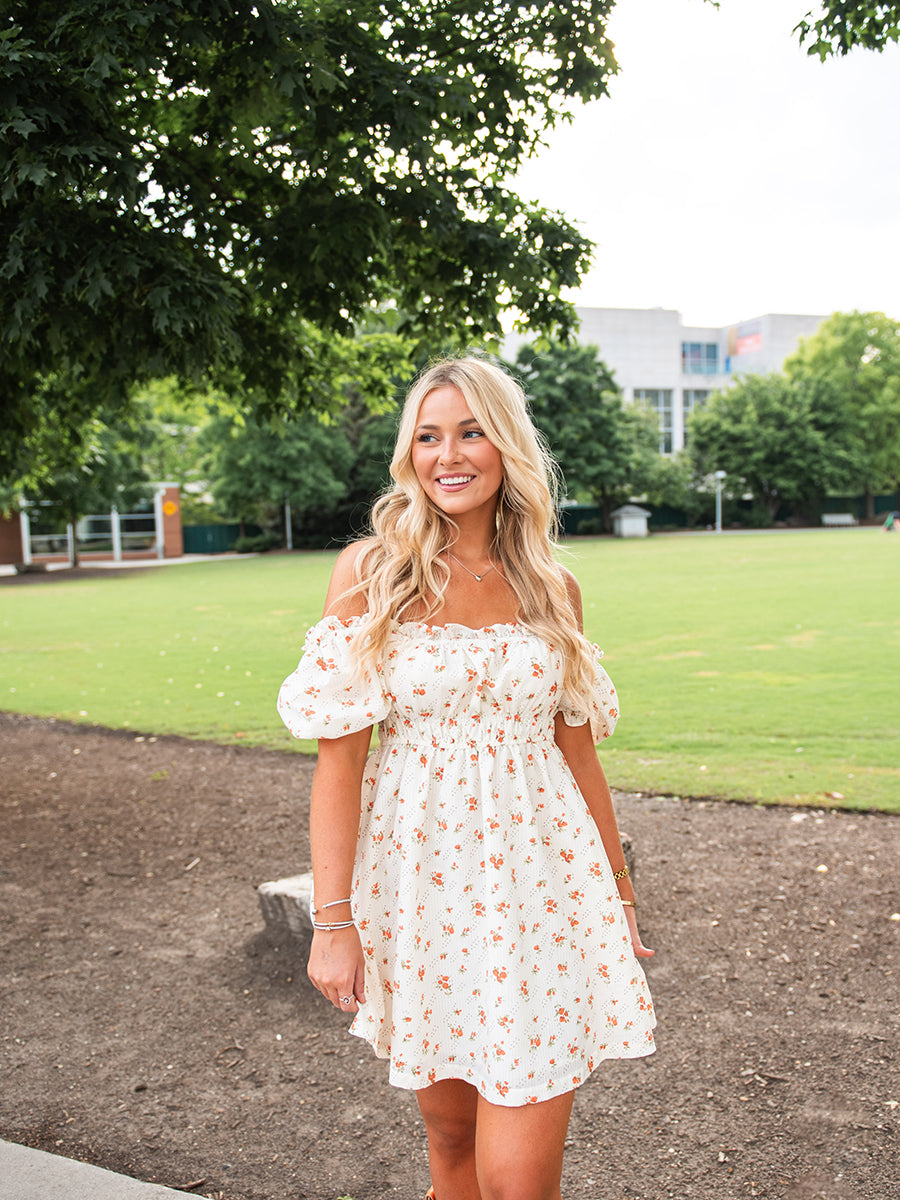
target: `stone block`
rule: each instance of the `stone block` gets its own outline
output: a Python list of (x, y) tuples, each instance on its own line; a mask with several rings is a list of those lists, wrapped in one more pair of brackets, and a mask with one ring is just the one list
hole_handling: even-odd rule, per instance
[(310, 941), (312, 934), (311, 914), (309, 910), (313, 881), (312, 872), (260, 884), (257, 890), (261, 911), (267, 927), (276, 932), (288, 932), (299, 939)]
[(622, 834), (621, 841), (625, 862), (629, 870), (629, 876), (634, 884), (635, 874), (635, 854), (633, 842), (629, 836)]

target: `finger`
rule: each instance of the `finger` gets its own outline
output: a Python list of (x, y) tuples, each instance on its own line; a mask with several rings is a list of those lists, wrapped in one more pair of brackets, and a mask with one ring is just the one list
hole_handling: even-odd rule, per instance
[(322, 995), (332, 1006), (341, 1011), (350, 1011), (349, 1007), (342, 1002), (342, 998), (346, 998), (350, 993), (337, 990), (332, 986), (321, 985), (318, 989)]
[(636, 929), (633, 942), (633, 946), (635, 954), (644, 957), (650, 957), (655, 952), (644, 944), (640, 935)]

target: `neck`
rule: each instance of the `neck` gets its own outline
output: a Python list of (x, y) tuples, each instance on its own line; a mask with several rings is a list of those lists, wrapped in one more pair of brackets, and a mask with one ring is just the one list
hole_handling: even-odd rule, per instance
[(491, 556), (493, 550), (496, 529), (494, 511), (488, 514), (474, 513), (465, 515), (461, 518), (455, 518), (455, 523), (459, 532), (456, 541), (449, 547), (460, 558), (482, 562)]

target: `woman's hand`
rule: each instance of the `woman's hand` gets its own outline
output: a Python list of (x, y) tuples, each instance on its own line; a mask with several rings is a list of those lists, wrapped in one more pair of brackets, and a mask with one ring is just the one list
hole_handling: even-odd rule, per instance
[(644, 946), (639, 932), (634, 908), (630, 906), (625, 906), (624, 910), (631, 938), (633, 951), (636, 957), (644, 958), (648, 958), (654, 955), (654, 951)]
[(365, 1002), (364, 975), (364, 959), (359, 934), (354, 926), (339, 930), (314, 932), (308, 967), (308, 975), (315, 987), (341, 1012), (357, 1013), (359, 1003)]

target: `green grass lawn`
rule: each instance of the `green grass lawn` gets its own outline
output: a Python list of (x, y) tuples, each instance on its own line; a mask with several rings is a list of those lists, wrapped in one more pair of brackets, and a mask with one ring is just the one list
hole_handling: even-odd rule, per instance
[[(900, 810), (900, 540), (873, 529), (789, 533), (659, 536), (643, 541), (587, 540), (570, 543), (564, 558), (583, 584), (586, 632), (606, 649), (606, 665), (619, 690), (622, 715), (615, 737), (601, 749), (613, 785), (627, 789)], [(294, 744), (274, 713), (276, 687), (297, 662), (307, 626), (318, 620), (334, 554), (301, 553), (288, 556), (179, 565), (135, 574), (0, 588), (0, 705), (11, 710), (135, 730), (289, 748)]]
[(822, 803), (900, 811), (900, 540), (871, 529), (754, 534), (656, 537), (644, 542), (603, 541), (572, 544), (570, 564), (583, 585), (586, 629), (603, 647), (621, 698), (622, 717), (615, 736), (601, 751), (609, 775), (617, 786), (694, 795)]

